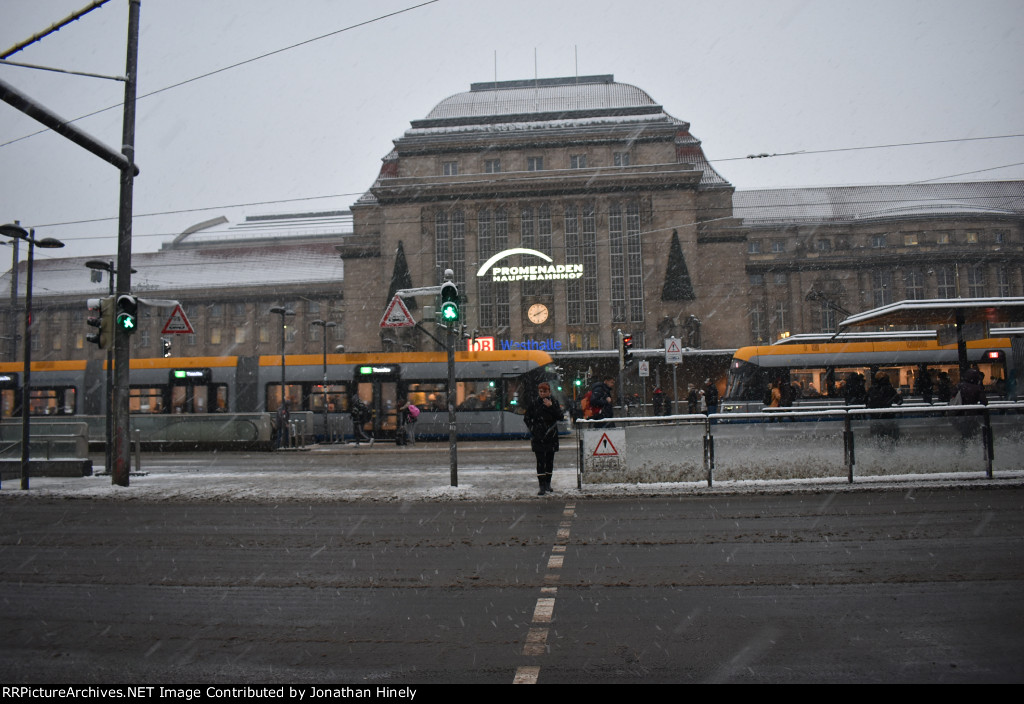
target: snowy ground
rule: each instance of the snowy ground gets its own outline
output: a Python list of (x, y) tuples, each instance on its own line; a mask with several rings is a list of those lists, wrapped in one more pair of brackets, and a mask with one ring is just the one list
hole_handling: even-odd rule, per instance
[[(988, 480), (982, 472), (916, 474), (858, 477), (852, 485), (842, 477), (804, 479), (784, 478), (765, 480), (721, 480), (709, 488), (706, 481), (584, 484), (579, 490), (572, 454), (560, 453), (553, 482), (555, 493), (541, 498), (536, 496), (537, 486), (530, 461), (532, 457), (520, 447), (495, 446), (485, 453), (466, 452), (460, 455), (457, 487), (452, 487), (446, 451), (436, 447), (422, 453), (375, 451), (360, 454), (314, 449), (293, 455), (269, 454), (246, 456), (225, 454), (207, 457), (166, 455), (143, 458), (143, 472), (131, 475), (129, 487), (112, 486), (109, 475), (74, 478), (32, 477), (29, 491), (21, 491), (18, 479), (4, 480), (0, 500), (63, 499), (111, 499), (131, 501), (245, 501), (249, 502), (420, 501), (504, 501), (637, 496), (696, 496), (750, 493), (836, 492), (947, 486), (978, 488), (1024, 484), (1024, 470), (1005, 471)], [(500, 462), (490, 461), (493, 456), (502, 457)]]

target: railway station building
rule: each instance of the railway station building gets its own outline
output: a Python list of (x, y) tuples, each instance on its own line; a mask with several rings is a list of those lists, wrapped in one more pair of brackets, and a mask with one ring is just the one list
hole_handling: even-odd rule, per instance
[[(268, 311), (280, 305), (296, 312), (285, 323), (288, 354), (316, 354), (343, 345), (348, 352), (432, 350), (436, 343), (416, 329), (381, 330), (379, 323), (395, 288), (437, 286), (450, 268), (463, 298), (463, 318), (470, 333), (500, 348), (535, 347), (568, 357), (615, 351), (618, 331), (633, 335), (635, 349), (658, 350), (669, 335), (698, 350), (725, 350), (799, 333), (832, 331), (844, 316), (906, 298), (1024, 296), (1024, 181), (1000, 181), (758, 190), (738, 190), (712, 164), (687, 122), (671, 115), (641, 88), (599, 76), (480, 83), (442, 100), (386, 148), (379, 175), (349, 211), (253, 215), (235, 224), (219, 218), (192, 226), (158, 251), (133, 256), (135, 294), (180, 300), (196, 333), (172, 337), (174, 356), (278, 355), (281, 319)], [(35, 260), (33, 360), (100, 358), (103, 353), (87, 342), (85, 298), (107, 295), (107, 280), (94, 280), (84, 258)], [(4, 360), (20, 360), (19, 334), (25, 262), (0, 279), (17, 296), (0, 310)], [(159, 357), (162, 313), (153, 310), (133, 340), (133, 357)], [(419, 297), (408, 302), (417, 321), (435, 300)], [(313, 320), (336, 322), (334, 328), (317, 328)]]
[[(636, 348), (660, 348), (665, 337), (678, 336), (687, 347), (711, 349), (770, 342), (799, 332), (831, 332), (845, 315), (906, 298), (1022, 295), (1024, 182), (980, 182), (739, 191), (711, 165), (688, 123), (670, 115), (640, 88), (603, 76), (479, 83), (442, 101), (394, 142), (374, 183), (353, 208), (354, 234), (336, 247), (346, 263), (345, 300), (382, 308), (391, 292), (367, 283), (390, 281), (398, 273), (414, 287), (440, 284), (445, 269), (451, 269), (464, 299), (467, 328), (502, 345), (557, 346), (557, 351), (615, 350), (618, 330), (632, 335)], [(372, 315), (349, 322), (349, 332), (364, 343), (381, 334)], [(405, 344), (423, 344), (413, 333), (405, 333)]]

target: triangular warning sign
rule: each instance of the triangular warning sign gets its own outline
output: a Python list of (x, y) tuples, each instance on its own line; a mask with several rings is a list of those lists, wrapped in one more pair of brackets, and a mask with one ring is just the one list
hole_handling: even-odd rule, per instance
[(671, 353), (677, 353), (682, 352), (678, 344), (678, 341), (673, 339), (668, 344), (666, 348), (666, 352)]
[(414, 327), (416, 324), (409, 311), (400, 297), (396, 295), (390, 303), (380, 323), (380, 328)]
[(618, 456), (618, 452), (614, 445), (611, 441), (607, 433), (602, 433), (602, 435), (596, 446), (592, 456)]
[(187, 318), (180, 304), (177, 304), (172, 314), (165, 324), (162, 330), (162, 334), (194, 334), (194, 330)]

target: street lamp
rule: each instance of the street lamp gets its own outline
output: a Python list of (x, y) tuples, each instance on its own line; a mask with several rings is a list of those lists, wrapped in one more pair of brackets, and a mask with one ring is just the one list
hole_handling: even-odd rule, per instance
[(281, 316), (281, 388), (281, 398), (280, 403), (284, 405), (286, 397), (286, 389), (285, 384), (286, 380), (285, 373), (285, 340), (286, 316), (294, 316), (295, 312), (284, 307), (276, 306), (270, 308), (270, 313), (277, 314)]
[(326, 441), (329, 435), (328, 428), (328, 397), (327, 386), (328, 382), (327, 369), (327, 329), (336, 327), (337, 323), (318, 319), (311, 322), (311, 325), (317, 326), (323, 328), (322, 332), (323, 342), (323, 403), (324, 425), (324, 436)]
[(32, 299), (34, 252), (36, 246), (44, 248), (64, 248), (64, 243), (53, 238), (35, 239), (34, 229), (26, 230), (17, 224), (0, 225), (0, 234), (18, 240), (26, 240), (28, 244), (28, 253), (26, 282), (23, 367), (22, 398), (22, 424), (21, 489), (25, 490), (29, 489), (29, 469), (30, 449), (29, 444), (30, 422), (30, 390)]

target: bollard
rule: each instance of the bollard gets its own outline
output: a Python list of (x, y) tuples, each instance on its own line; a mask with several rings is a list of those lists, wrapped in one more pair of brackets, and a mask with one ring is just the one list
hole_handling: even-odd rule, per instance
[(141, 472), (141, 429), (134, 429), (134, 434), (135, 466), (135, 472)]
[(711, 425), (710, 420), (705, 421), (704, 452), (704, 462), (707, 474), (707, 484), (710, 489), (713, 484), (714, 458), (714, 438), (711, 433)]
[(844, 443), (844, 462), (847, 468), (848, 474), (848, 483), (853, 483), (854, 479), (855, 452), (854, 443), (854, 436), (851, 425), (850, 415), (847, 413), (844, 418), (844, 429), (843, 433)]
[(993, 435), (991, 425), (990, 411), (986, 408), (983, 412), (982, 417), (983, 422), (982, 433), (982, 441), (984, 448), (984, 453), (987, 478), (991, 479), (993, 477), (992, 468), (994, 456), (994, 450)]

